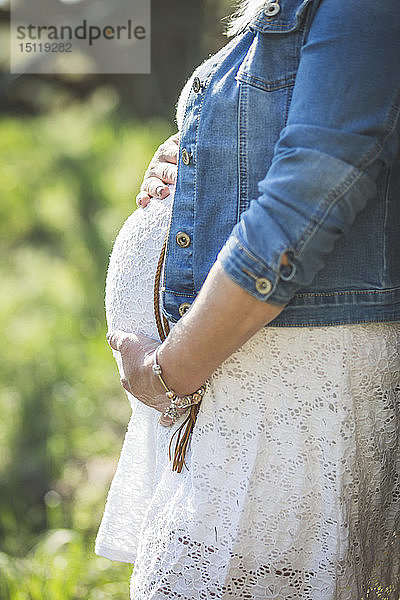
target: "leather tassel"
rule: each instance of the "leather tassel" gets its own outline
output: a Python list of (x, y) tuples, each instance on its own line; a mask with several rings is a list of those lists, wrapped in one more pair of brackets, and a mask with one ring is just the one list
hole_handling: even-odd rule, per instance
[[(193, 431), (197, 416), (200, 406), (200, 402), (190, 408), (189, 414), (185, 420), (175, 432), (171, 438), (169, 446), (169, 460), (171, 460), (171, 447), (175, 436), (177, 436), (177, 441), (176, 439), (174, 454), (172, 470), (180, 473), (185, 465), (186, 469), (188, 468), (185, 462), (185, 457), (191, 435)], [(186, 427), (183, 435), (181, 434), (186, 424)]]

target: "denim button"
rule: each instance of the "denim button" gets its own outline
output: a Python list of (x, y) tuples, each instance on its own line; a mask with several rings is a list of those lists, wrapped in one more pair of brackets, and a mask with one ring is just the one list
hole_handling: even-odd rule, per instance
[(276, 1), (268, 2), (264, 10), (264, 13), (268, 18), (276, 16), (280, 11), (280, 7), (279, 3), (275, 0)]
[(182, 316), (187, 312), (191, 305), (191, 304), (186, 302), (181, 304), (180, 305), (178, 311), (180, 315), (181, 316)]
[(272, 284), (267, 278), (259, 277), (261, 278), (257, 278), (255, 285), (256, 289), (260, 294), (265, 295), (269, 293), (272, 289)]
[(186, 148), (185, 147), (182, 151), (181, 156), (182, 156), (182, 160), (185, 165), (189, 165), (190, 161), (190, 155)]
[(193, 81), (192, 88), (193, 90), (196, 94), (200, 92), (202, 88), (202, 85), (200, 80), (199, 77), (196, 76)]
[(179, 246), (183, 248), (185, 248), (189, 246), (191, 242), (191, 238), (190, 237), (187, 233), (180, 231), (176, 234), (176, 241)]

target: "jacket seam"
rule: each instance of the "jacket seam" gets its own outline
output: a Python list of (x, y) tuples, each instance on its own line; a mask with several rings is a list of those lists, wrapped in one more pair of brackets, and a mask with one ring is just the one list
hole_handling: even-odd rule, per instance
[(178, 296), (184, 298), (196, 297), (196, 293), (191, 294), (187, 294), (179, 292), (176, 291), (169, 288), (165, 288), (164, 291), (165, 293), (169, 293), (175, 296)]
[(338, 186), (329, 191), (327, 195), (316, 208), (315, 213), (310, 217), (310, 221), (302, 233), (301, 233), (295, 246), (296, 252), (299, 255), (310, 242), (325, 222), (331, 210), (348, 191), (354, 183), (365, 174), (354, 166), (352, 170), (348, 175)]
[(268, 23), (263, 23), (262, 19), (258, 18), (255, 22), (250, 25), (260, 29), (262, 33), (268, 33), (268, 31), (273, 30), (287, 31), (289, 33), (297, 28), (297, 19), (290, 21), (282, 21), (281, 24)]
[[(260, 258), (255, 255), (245, 246), (242, 243), (235, 234), (232, 234), (236, 241), (238, 248), (244, 252), (252, 261), (261, 266), (262, 269), (273, 273), (279, 278), (280, 273), (270, 265), (269, 265)], [(280, 257), (283, 252), (287, 250), (286, 246), (282, 246), (280, 250), (275, 255)]]
[(264, 91), (274, 91), (288, 87), (290, 87), (294, 84), (296, 77), (296, 72), (290, 74), (284, 77), (278, 79), (270, 80), (264, 79), (243, 71), (242, 73), (238, 73), (236, 78), (239, 82), (246, 83)]
[(388, 170), (385, 183), (385, 187), (384, 194), (385, 192), (384, 209), (385, 213), (384, 216), (383, 238), (383, 243), (382, 274), (383, 272), (382, 281), (382, 286), (385, 282), (388, 279), (387, 274), (387, 246), (388, 248), (387, 239), (387, 230), (389, 214), (389, 206), (388, 208), (389, 200), (389, 190), (392, 173), (392, 169), (391, 166)]
[(308, 322), (295, 324), (289, 323), (275, 323), (272, 321), (268, 324), (264, 325), (264, 327), (290, 327), (294, 328), (299, 327), (305, 328), (303, 327), (326, 327), (346, 325), (348, 326), (353, 325), (357, 325), (371, 323), (399, 323), (400, 319), (393, 318), (387, 319), (383, 317), (381, 318), (376, 318), (372, 322), (370, 318), (353, 320), (347, 321), (348, 320), (333, 321), (329, 321), (329, 323), (318, 321), (316, 323), (312, 322)]
[(238, 170), (238, 185), (237, 214), (236, 221), (238, 222), (240, 218), (240, 214), (248, 207), (248, 187), (247, 183), (248, 173), (248, 160), (247, 162), (248, 153), (246, 131), (248, 124), (248, 112), (247, 108), (248, 96), (248, 90), (246, 86), (240, 86), (239, 91), (238, 137), (238, 162), (237, 166)]
[(398, 291), (400, 292), (400, 288), (396, 287), (397, 288), (390, 288), (379, 290), (374, 289), (372, 290), (347, 290), (327, 292), (318, 292), (296, 293), (294, 297), (295, 298), (320, 297), (326, 297), (354, 295), (354, 294), (358, 295), (383, 294), (392, 293)]

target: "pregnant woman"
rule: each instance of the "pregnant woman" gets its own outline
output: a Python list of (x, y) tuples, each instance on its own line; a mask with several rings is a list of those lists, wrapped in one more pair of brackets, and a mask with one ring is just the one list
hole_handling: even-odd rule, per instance
[[(397, 0), (378, 3), (374, 0), (275, 0), (256, 2), (249, 0), (231, 23), (231, 41), (194, 71), (179, 97), (177, 119), (179, 134), (176, 185), (164, 192), (163, 181), (172, 182), (174, 137), (155, 156), (139, 197), (142, 207), (127, 219), (115, 242), (107, 277), (106, 305), (110, 342), (132, 407), (132, 415), (96, 542), (96, 552), (111, 559), (133, 563), (130, 600), (267, 600), (398, 600), (400, 592), (400, 255), (397, 238), (400, 225), (399, 107), (400, 103), (400, 5)], [(165, 339), (154, 317), (154, 280), (157, 266), (162, 269), (160, 292)]]

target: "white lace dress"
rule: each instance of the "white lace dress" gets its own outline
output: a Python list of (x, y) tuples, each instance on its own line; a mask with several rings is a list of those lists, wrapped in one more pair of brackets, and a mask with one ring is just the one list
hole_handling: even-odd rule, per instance
[[(400, 433), (399, 377), (400, 324), (370, 324), (333, 327), (305, 328), (263, 328), (215, 372), (201, 406), (187, 458), (188, 470), (173, 473), (168, 459), (168, 443), (173, 430), (158, 425), (159, 414), (128, 395), (133, 411), (96, 542), (96, 553), (114, 560), (134, 563), (130, 592), (132, 600), (266, 600), (326, 600), (399, 599), (400, 590), (400, 545), (399, 541), (400, 477), (399, 437)], [(124, 224), (115, 243), (107, 277), (106, 304), (109, 329), (135, 330), (156, 338), (152, 299), (154, 272), (171, 209), (172, 196), (163, 201), (153, 200), (146, 209), (137, 210)]]

